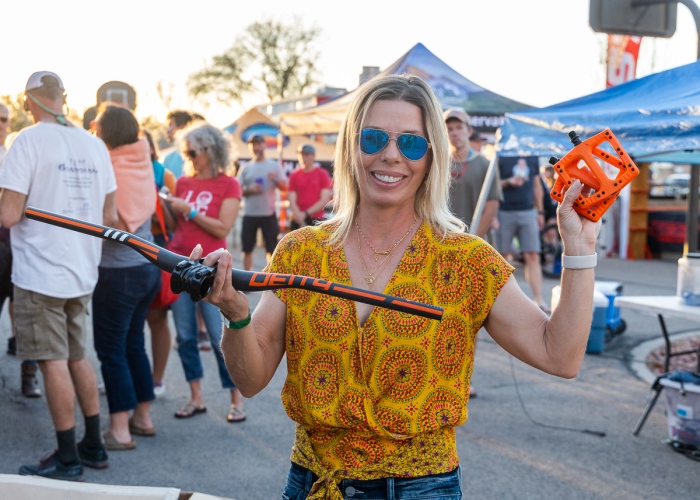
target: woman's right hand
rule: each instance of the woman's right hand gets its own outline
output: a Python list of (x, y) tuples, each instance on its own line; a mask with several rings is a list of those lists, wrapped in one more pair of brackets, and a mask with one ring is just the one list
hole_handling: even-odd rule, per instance
[[(231, 254), (225, 249), (218, 249), (205, 257), (203, 264), (207, 266), (215, 266), (218, 261), (217, 270), (211, 288), (204, 300), (218, 307), (225, 317), (231, 321), (240, 321), (246, 318), (249, 313), (249, 304), (247, 296), (243, 293), (235, 289), (232, 284), (232, 264), (233, 262)], [(190, 260), (199, 260), (203, 253), (201, 245), (198, 244), (193, 250), (190, 256)]]

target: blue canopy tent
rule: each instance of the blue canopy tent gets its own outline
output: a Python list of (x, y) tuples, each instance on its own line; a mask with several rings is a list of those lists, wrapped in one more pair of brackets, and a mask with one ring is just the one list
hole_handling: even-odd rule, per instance
[[(428, 83), (435, 93), (444, 109), (452, 107), (459, 107), (467, 111), (470, 115), (472, 126), (478, 131), (492, 133), (502, 124), (504, 113), (529, 109), (533, 106), (510, 99), (479, 86), (453, 69), (429, 50), (422, 43), (418, 43), (390, 66), (378, 75), (399, 74), (406, 73), (419, 76)], [(337, 134), (350, 102), (355, 98), (355, 90), (310, 109), (280, 114), (281, 130), (286, 134)]]
[[(665, 160), (700, 165), (700, 61), (627, 82), (596, 93), (544, 108), (507, 113), (503, 125), (497, 134), (496, 152), (498, 157), (529, 156), (563, 156), (573, 147), (568, 136), (569, 131), (575, 131), (585, 140), (609, 127), (635, 161), (654, 161), (663, 152)], [(697, 177), (689, 198), (689, 227), (697, 226)], [(494, 161), (490, 172), (496, 171)], [(698, 176), (695, 167), (693, 176)]]
[(622, 84), (602, 91), (548, 107), (506, 114), (504, 123), (500, 130), (500, 140), (496, 148), (498, 156), (563, 156), (573, 147), (566, 134), (574, 129), (583, 140), (609, 127), (633, 158), (640, 160), (644, 157), (662, 153), (696, 150), (700, 150), (700, 61)]

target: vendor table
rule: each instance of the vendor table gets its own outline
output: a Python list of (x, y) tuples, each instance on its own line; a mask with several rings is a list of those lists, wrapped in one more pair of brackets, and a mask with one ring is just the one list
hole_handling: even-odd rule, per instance
[[(670, 358), (681, 355), (694, 353), (698, 353), (698, 362), (697, 371), (700, 372), (700, 347), (696, 350), (691, 350), (671, 352), (671, 344), (663, 315), (678, 317), (700, 322), (700, 307), (685, 305), (678, 296), (619, 296), (615, 298), (614, 306), (646, 313), (657, 314), (666, 348), (664, 362), (664, 373), (668, 373), (669, 369)], [(651, 388), (654, 392), (653, 396), (648, 403), (633, 432), (634, 436), (638, 435), (647, 418), (657, 401), (663, 387), (659, 382), (658, 376)]]

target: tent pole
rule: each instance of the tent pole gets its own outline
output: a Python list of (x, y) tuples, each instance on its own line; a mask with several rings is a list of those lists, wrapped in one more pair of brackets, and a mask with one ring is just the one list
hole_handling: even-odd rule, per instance
[(474, 212), (472, 220), (468, 227), (468, 234), (476, 234), (487, 198), (493, 181), (495, 177), (497, 162), (497, 157), (496, 148), (499, 142), (500, 136), (500, 128), (496, 134), (493, 157), (490, 161)]
[[(684, 247), (684, 256), (689, 252), (698, 252), (698, 213), (700, 178), (700, 165), (691, 165), (691, 173), (688, 198), (688, 209), (686, 243)], [(700, 36), (700, 9), (693, 0), (679, 0), (679, 2), (686, 6), (692, 14), (696, 25), (696, 30)], [(700, 37), (699, 35), (696, 59), (700, 60)]]

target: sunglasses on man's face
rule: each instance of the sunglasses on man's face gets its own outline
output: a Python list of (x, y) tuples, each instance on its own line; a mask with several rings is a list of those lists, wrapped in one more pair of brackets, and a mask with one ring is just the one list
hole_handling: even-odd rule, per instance
[(9, 119), (8, 117), (0, 117), (0, 122), (3, 123), (7, 123)]
[(410, 161), (417, 161), (423, 158), (431, 146), (425, 137), (419, 135), (407, 133), (399, 134), (395, 139), (391, 139), (388, 132), (381, 130), (369, 128), (365, 128), (359, 133), (360, 139), (360, 148), (362, 152), (369, 155), (373, 155), (382, 151), (388, 144), (391, 140), (395, 140), (397, 147), (402, 155)]

